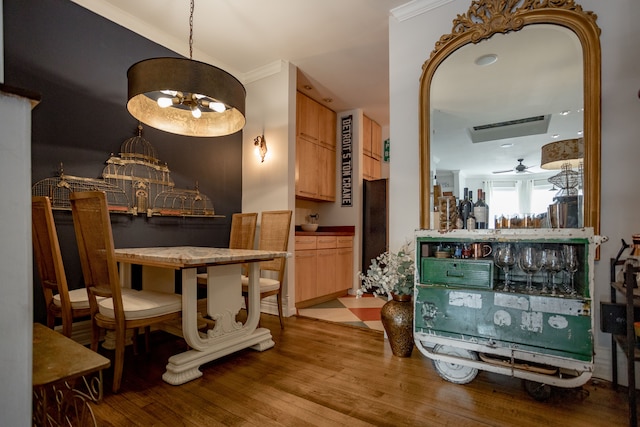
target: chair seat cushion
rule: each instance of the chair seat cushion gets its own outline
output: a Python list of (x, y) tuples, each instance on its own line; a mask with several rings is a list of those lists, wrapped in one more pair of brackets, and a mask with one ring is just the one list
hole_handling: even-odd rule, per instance
[[(280, 282), (277, 280), (268, 278), (260, 277), (260, 292), (268, 292), (276, 290), (280, 288)], [(242, 286), (244, 292), (248, 291), (248, 277), (243, 275), (242, 278)]]
[[(130, 320), (148, 318), (182, 311), (181, 295), (143, 290), (141, 291), (122, 292), (123, 307), (125, 314), (125, 319)], [(99, 302), (99, 310), (102, 315), (113, 318), (114, 316), (113, 302), (112, 298), (107, 298)]]
[[(68, 291), (68, 293), (71, 304), (72, 309), (87, 309), (90, 307), (89, 304), (86, 288), (79, 288)], [(53, 302), (55, 306), (61, 307), (61, 299), (59, 294), (53, 295)], [(102, 297), (97, 297), (98, 302), (99, 301), (105, 298)]]

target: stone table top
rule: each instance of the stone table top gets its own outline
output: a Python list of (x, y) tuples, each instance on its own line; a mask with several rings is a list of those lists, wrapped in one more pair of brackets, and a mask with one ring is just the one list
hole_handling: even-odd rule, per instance
[(254, 250), (219, 248), (184, 246), (176, 247), (156, 247), (134, 248), (121, 248), (115, 250), (116, 260), (120, 262), (157, 266), (177, 269), (222, 264), (270, 260), (276, 258), (290, 256), (287, 252), (276, 251)]
[(32, 382), (33, 386), (42, 386), (62, 380), (67, 380), (94, 372), (109, 367), (110, 360), (63, 335), (39, 323), (35, 323), (33, 327), (33, 369)]

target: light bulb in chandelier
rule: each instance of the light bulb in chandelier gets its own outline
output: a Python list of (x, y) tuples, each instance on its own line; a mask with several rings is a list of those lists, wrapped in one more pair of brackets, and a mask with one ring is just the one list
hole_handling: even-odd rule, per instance
[(183, 94), (177, 91), (173, 90), (161, 90), (160, 93), (167, 96), (160, 95), (157, 100), (158, 107), (165, 108), (182, 103), (183, 98)]
[(202, 115), (202, 113), (197, 104), (195, 105), (191, 105), (191, 113), (193, 117), (197, 119), (201, 117)]

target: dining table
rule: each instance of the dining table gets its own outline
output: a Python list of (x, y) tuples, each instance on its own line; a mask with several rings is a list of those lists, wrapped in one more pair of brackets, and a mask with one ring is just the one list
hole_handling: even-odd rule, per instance
[[(275, 346), (270, 329), (258, 327), (260, 315), (260, 262), (289, 256), (288, 252), (187, 246), (164, 247), (117, 248), (114, 252), (120, 268), (121, 286), (133, 287), (133, 265), (141, 266), (141, 289), (174, 293), (176, 278), (175, 272), (179, 271), (181, 279), (182, 316), (181, 329), (189, 350), (170, 357), (162, 378), (166, 382), (173, 385), (180, 385), (202, 376), (201, 365), (246, 348), (263, 351)], [(242, 295), (241, 270), (242, 264), (248, 264), (248, 300), (247, 317), (244, 323), (235, 320), (244, 302)], [(207, 274), (206, 297), (206, 313), (199, 313), (197, 273), (199, 269), (206, 269)], [(204, 331), (200, 330), (202, 324), (199, 320), (202, 315), (208, 315), (213, 326)]]

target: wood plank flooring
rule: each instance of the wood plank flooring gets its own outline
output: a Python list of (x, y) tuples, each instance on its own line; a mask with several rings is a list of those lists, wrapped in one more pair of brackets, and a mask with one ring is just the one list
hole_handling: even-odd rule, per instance
[[(277, 317), (262, 314), (262, 326), (272, 330), (276, 346), (264, 352), (245, 350), (204, 365), (202, 377), (181, 386), (173, 386), (161, 381), (168, 357), (186, 349), (185, 341), (161, 332), (154, 333), (151, 340), (151, 352), (135, 355), (127, 349), (122, 387), (118, 394), (111, 394), (111, 369), (105, 372), (105, 396), (103, 402), (93, 406), (99, 426), (368, 426), (628, 426), (625, 388), (621, 387), (616, 393), (606, 381), (592, 381), (580, 389), (555, 389), (549, 401), (537, 402), (524, 391), (520, 380), (481, 371), (474, 381), (466, 385), (455, 385), (440, 378), (429, 361), (416, 348), (410, 358), (394, 358), (382, 332), (300, 317), (287, 318), (284, 331), (280, 330)], [(100, 351), (111, 358), (109, 351)]]

